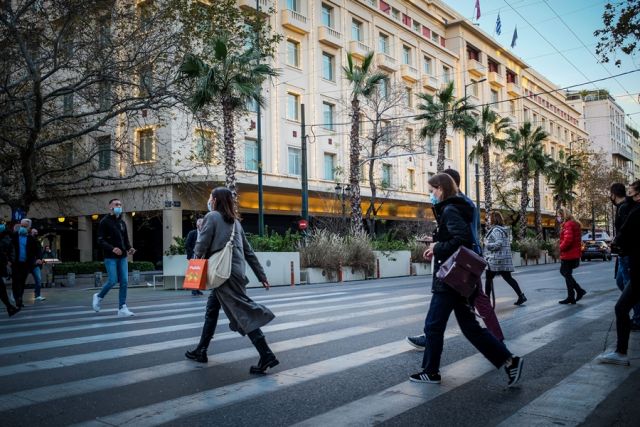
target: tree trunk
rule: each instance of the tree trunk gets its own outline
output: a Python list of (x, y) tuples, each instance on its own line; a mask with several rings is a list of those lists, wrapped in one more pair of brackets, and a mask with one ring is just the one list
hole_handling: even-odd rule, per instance
[(518, 234), (518, 238), (521, 240), (526, 236), (527, 220), (528, 193), (529, 168), (525, 165), (522, 170), (521, 193), (520, 220), (520, 225)]
[[(368, 173), (371, 192), (370, 204), (367, 210), (367, 219), (369, 226), (369, 233), (372, 238), (376, 237), (375, 236), (375, 225), (376, 215), (377, 211), (375, 206), (377, 193), (377, 187), (375, 182), (374, 165), (375, 160), (369, 160), (369, 169)], [(371, 157), (374, 157), (375, 148), (372, 143), (372, 153)]]
[(235, 139), (233, 117), (233, 109), (229, 103), (223, 101), (223, 116), (224, 138), (225, 171), (225, 185), (230, 189), (233, 194), (236, 211), (238, 207), (238, 193), (236, 185), (236, 167), (235, 144)]
[[(445, 152), (447, 132), (446, 122), (441, 129), (440, 127), (440, 133), (439, 138), (437, 158), (437, 173), (441, 173), (445, 168)], [(468, 159), (464, 159), (465, 163)], [(467, 191), (467, 189), (464, 190)]]
[(535, 226), (536, 238), (542, 238), (543, 231), (542, 226), (541, 205), (540, 182), (540, 170), (536, 169), (534, 173), (534, 185), (533, 189), (534, 195), (534, 206)]
[(556, 206), (555, 213), (554, 217), (555, 225), (556, 236), (559, 237), (561, 224), (558, 222), (557, 218), (557, 214), (562, 206), (562, 203), (560, 198), (558, 197), (556, 201)]
[(489, 142), (487, 138), (483, 143), (483, 154), (482, 152), (483, 162), (484, 186), (485, 216), (485, 222), (487, 226), (487, 230), (490, 223), (490, 213), (492, 209), (492, 200), (491, 177), (490, 163)]
[(350, 138), (351, 147), (350, 148), (350, 168), (351, 206), (351, 223), (354, 231), (359, 232), (363, 230), (362, 217), (361, 199), (359, 182), (360, 168), (360, 143), (359, 138), (360, 104), (358, 98), (354, 97), (351, 102), (352, 106), (352, 120)]

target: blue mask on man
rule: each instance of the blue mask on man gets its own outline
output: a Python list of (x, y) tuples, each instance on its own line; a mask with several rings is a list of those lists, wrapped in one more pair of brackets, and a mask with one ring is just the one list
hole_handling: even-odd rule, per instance
[(1, 225), (0, 223), (0, 233), (4, 232), (6, 228), (6, 226), (3, 222)]
[(123, 211), (122, 207), (114, 207), (113, 211), (116, 216), (120, 216), (121, 215)]
[(439, 203), (439, 201), (437, 197), (434, 193), (430, 193), (430, 199), (432, 204), (434, 205), (438, 203)]
[(19, 229), (19, 234), (24, 236), (28, 234), (28, 228), (26, 227), (21, 226)]

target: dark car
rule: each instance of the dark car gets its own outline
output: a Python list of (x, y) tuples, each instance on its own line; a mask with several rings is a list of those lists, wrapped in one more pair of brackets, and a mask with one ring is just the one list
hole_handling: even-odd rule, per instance
[(581, 259), (583, 261), (594, 259), (601, 259), (604, 261), (611, 261), (612, 257), (611, 250), (609, 246), (603, 241), (585, 241), (583, 243)]

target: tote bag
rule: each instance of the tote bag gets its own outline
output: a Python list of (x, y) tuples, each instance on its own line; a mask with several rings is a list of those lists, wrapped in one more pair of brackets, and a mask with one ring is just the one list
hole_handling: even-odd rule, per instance
[(212, 288), (216, 288), (223, 284), (231, 276), (233, 252), (233, 242), (235, 235), (235, 222), (233, 223), (231, 237), (223, 249), (213, 254), (208, 260), (208, 286)]

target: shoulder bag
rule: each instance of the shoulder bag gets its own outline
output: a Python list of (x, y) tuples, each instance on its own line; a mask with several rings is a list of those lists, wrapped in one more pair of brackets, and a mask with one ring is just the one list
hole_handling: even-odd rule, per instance
[(472, 250), (462, 246), (442, 264), (436, 274), (436, 278), (445, 283), (461, 295), (467, 298), (472, 295), (475, 290), (481, 276), (487, 265), (486, 261)]

